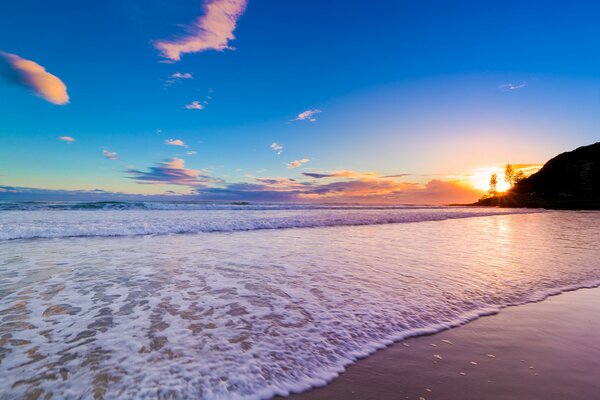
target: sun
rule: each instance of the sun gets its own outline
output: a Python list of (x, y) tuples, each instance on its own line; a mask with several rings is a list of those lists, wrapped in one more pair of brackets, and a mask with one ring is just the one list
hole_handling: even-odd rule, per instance
[(497, 167), (489, 167), (485, 168), (480, 168), (474, 171), (470, 176), (468, 180), (469, 184), (476, 189), (484, 191), (488, 191), (490, 188), (490, 178), (493, 172), (497, 174), (497, 192), (505, 192), (510, 188), (510, 184), (504, 180), (504, 169)]

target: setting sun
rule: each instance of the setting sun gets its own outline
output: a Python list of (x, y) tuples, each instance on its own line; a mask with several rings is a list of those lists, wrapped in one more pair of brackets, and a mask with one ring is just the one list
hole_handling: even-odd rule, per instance
[(482, 168), (475, 170), (468, 180), (469, 184), (475, 188), (479, 190), (486, 191), (490, 189), (490, 178), (493, 173), (496, 173), (498, 177), (497, 186), (497, 192), (503, 192), (509, 189), (510, 185), (503, 177), (503, 168), (499, 167), (488, 167), (486, 168)]

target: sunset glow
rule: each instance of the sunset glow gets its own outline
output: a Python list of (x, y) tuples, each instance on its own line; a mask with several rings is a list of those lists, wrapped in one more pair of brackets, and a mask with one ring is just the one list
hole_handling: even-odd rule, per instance
[[(51, 5), (43, 2), (7, 3), (0, 19), (0, 107), (2, 114), (0, 157), (0, 197), (39, 199), (66, 196), (74, 199), (155, 198), (179, 196), (181, 201), (242, 201), (331, 202), (443, 204), (476, 201), (489, 190), (490, 173), (498, 173), (497, 191), (503, 192), (510, 186), (503, 180), (503, 164), (538, 166), (562, 150), (592, 141), (597, 135), (596, 111), (600, 101), (593, 90), (600, 82), (576, 69), (559, 77), (548, 75), (548, 59), (525, 57), (512, 74), (496, 67), (515, 54), (514, 43), (507, 47), (499, 37), (516, 38), (520, 46), (555, 47), (521, 42), (528, 32), (539, 32), (525, 19), (510, 29), (477, 25), (478, 18), (465, 18), (463, 7), (427, 9), (436, 26), (444, 26), (443, 20), (457, 21), (477, 34), (452, 38), (443, 28), (423, 37), (421, 7), (389, 2), (383, 15), (377, 7), (336, 6), (336, 2), (249, 2), (245, 0), (201, 0), (177, 3), (153, 2), (127, 7), (116, 1), (95, 3), (91, 10), (74, 1)], [(48, 16), (31, 27), (10, 23), (14, 20), (28, 20), (32, 14)], [(39, 38), (53, 31), (52, 47), (40, 48)], [(587, 58), (585, 63), (570, 63), (589, 69), (594, 77), (598, 68)], [(82, 25), (75, 41), (67, 19)], [(476, 14), (485, 19), (489, 10), (482, 4)], [(483, 47), (475, 43), (488, 36), (492, 45)], [(440, 46), (437, 34), (453, 46)]]

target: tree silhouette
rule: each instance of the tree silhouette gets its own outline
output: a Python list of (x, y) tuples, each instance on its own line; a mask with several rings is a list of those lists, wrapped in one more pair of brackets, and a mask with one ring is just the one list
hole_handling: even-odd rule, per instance
[(497, 190), (497, 172), (496, 174), (495, 172), (491, 174), (490, 179), (490, 184), (489, 193), (492, 197), (496, 196)]
[(504, 176), (505, 181), (511, 188), (514, 184), (515, 180), (515, 171), (512, 165), (508, 163), (505, 167)]
[(514, 184), (516, 184), (523, 180), (526, 177), (523, 171), (521, 170), (520, 170), (516, 172), (514, 176)]

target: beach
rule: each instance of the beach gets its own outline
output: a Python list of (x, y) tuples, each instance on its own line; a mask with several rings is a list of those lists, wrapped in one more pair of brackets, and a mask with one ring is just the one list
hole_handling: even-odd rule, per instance
[(600, 288), (578, 290), (550, 297), (541, 302), (507, 308), (495, 315), (483, 317), (465, 325), (428, 336), (409, 338), (352, 365), (338, 378), (328, 385), (290, 398), (301, 400), (340, 399), (424, 399), (428, 400), (479, 399), (499, 400), (503, 399), (586, 400), (600, 398), (600, 343), (597, 336), (600, 329)]
[[(532, 318), (511, 318), (488, 330), (497, 336), (475, 345), (484, 327), (518, 313), (587, 292), (573, 292), (536, 304), (550, 295), (600, 284), (599, 213), (435, 207), (374, 207), (239, 205), (113, 204), (92, 205), (23, 205), (29, 209), (1, 212), (0, 267), (0, 391), (5, 398), (33, 398), (264, 399), (309, 391), (306, 396), (345, 398), (354, 390), (357, 398), (438, 397), (468, 387), (461, 382), (472, 382), (473, 393), (492, 388), (500, 397), (509, 382), (548, 376), (547, 365), (572, 368), (565, 360), (579, 352), (573, 345), (554, 346), (565, 354), (551, 360), (525, 356), (527, 345), (539, 344), (570, 328), (582, 333), (586, 323), (533, 312), (541, 338), (519, 334), (519, 321), (530, 323)], [(511, 384), (517, 391), (533, 385), (526, 380), (520, 387)], [(585, 348), (585, 357), (593, 357), (593, 349)], [(406, 339), (441, 332), (438, 336)], [(308, 391), (329, 384), (325, 390)], [(506, 377), (514, 371), (520, 378)], [(578, 314), (568, 310), (569, 319)]]

